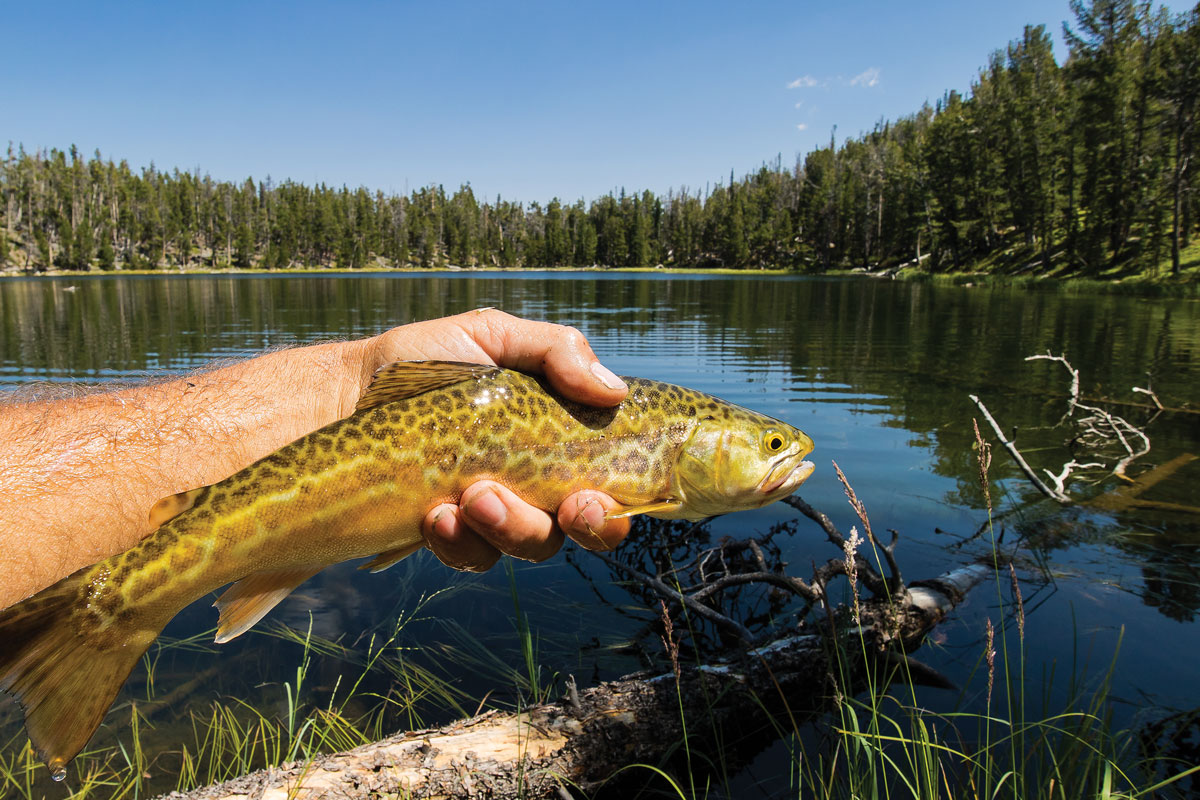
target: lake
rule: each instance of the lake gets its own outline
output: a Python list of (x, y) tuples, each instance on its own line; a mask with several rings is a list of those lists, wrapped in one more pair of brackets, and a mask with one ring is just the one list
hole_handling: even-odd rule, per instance
[[(1080, 371), (1084, 396), (1118, 401), (1111, 410), (1148, 429), (1154, 449), (1129, 469), (1134, 477), (1183, 453), (1200, 454), (1200, 303), (1193, 299), (1152, 299), (1041, 288), (964, 287), (864, 279), (603, 273), (474, 272), (316, 276), (162, 276), (4, 279), (0, 284), (0, 392), (34, 382), (105, 382), (194, 369), (274, 347), (375, 334), (393, 325), (485, 307), (579, 327), (613, 371), (688, 385), (793, 423), (815, 439), (817, 471), (799, 493), (846, 531), (857, 522), (830, 463), (836, 460), (866, 506), (875, 529), (899, 531), (898, 561), (907, 579), (930, 577), (989, 553), (987, 538), (971, 538), (989, 516), (974, 461), (971, 394), (980, 395), (1036, 467), (1056, 470), (1077, 451), (1067, 428), (1054, 427), (1067, 409), (1068, 375), (1056, 363), (1025, 361), (1026, 355), (1064, 353)], [(341, 564), (307, 583), (250, 634), (219, 648), (210, 643), (216, 612), (197, 602), (166, 629), (166, 647), (150, 649), (154, 679), (138, 668), (93, 745), (129, 740), (131, 699), (146, 717), (143, 744), (149, 751), (195, 746), (189, 710), (203, 714), (217, 700), (246, 699), (261, 710), (285, 714), (302, 648), (282, 625), (331, 646), (312, 650), (301, 702), (324, 702), (403, 623), (388, 656), (427, 675), (426, 691), (407, 694), (376, 673), (365, 684), (390, 698), (384, 728), (429, 726), (475, 710), (481, 701), (512, 703), (518, 685), (575, 675), (581, 683), (623, 675), (642, 666), (630, 639), (646, 620), (596, 560), (578, 552), (538, 565), (519, 563), (478, 576), (453, 573), (425, 552), (378, 576)], [(1074, 677), (1097, 682), (1115, 662), (1112, 692), (1118, 728), (1200, 704), (1194, 665), (1200, 654), (1200, 517), (1180, 511), (1064, 508), (1042, 499), (997, 446), (994, 453), (992, 496), (1006, 549), (1015, 554), (1026, 610), (1026, 654), (1033, 698), (1046, 697), (1047, 715), (1068, 702)], [(937, 708), (980, 707), (978, 675), (987, 618), (999, 625), (1008, 588), (985, 583), (917, 655), (964, 688), (963, 693), (922, 689), (920, 701)], [(780, 544), (796, 575), (807, 578), (811, 564), (838, 555), (806, 520)], [(740, 796), (765, 796), (788, 789), (779, 754), (771, 749), (734, 782)], [(797, 515), (779, 504), (714, 520), (708, 535), (751, 535)], [(1200, 505), (1198, 460), (1146, 494), (1159, 503)], [(11, 751), (23, 744), (15, 703), (0, 702), (0, 744)], [(530, 626), (540, 672), (532, 677), (521, 653), (515, 597)], [(1149, 383), (1165, 406), (1179, 410), (1153, 415), (1146, 396), (1130, 391)], [(165, 760), (149, 772), (156, 791), (175, 787)], [(1078, 484), (1081, 497), (1105, 493), (1121, 483), (1111, 476), (1094, 485)]]

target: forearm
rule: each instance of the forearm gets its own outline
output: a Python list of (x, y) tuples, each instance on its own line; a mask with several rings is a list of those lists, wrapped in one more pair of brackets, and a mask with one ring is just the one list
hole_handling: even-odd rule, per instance
[(147, 512), (158, 499), (173, 493), (214, 483), (287, 443), (352, 411), (371, 366), (363, 355), (371, 340), (318, 345), (272, 353), (216, 370), (159, 383), (63, 400), (8, 404), (0, 415), (0, 594), (0, 609), (71, 572), (129, 547), (151, 531)]
[[(66, 400), (0, 404), (0, 609), (83, 567), (130, 547), (150, 532), (149, 509), (162, 497), (217, 482), (302, 435), (350, 414), (377, 368), (392, 361), (436, 359), (500, 365), (545, 375), (556, 389), (575, 402), (611, 406), (625, 397), (626, 385), (599, 364), (583, 336), (572, 328), (516, 318), (490, 308), (394, 328), (373, 338), (270, 353), (225, 368), (166, 382)], [(526, 503), (501, 485), (482, 481), (465, 490), (463, 507), (440, 505), (430, 511), (421, 527), (428, 544), (441, 561), (465, 569), (486, 569), (505, 551), (540, 560), (556, 552), (565, 532), (588, 547), (612, 547), (628, 533), (628, 520), (604, 518), (611, 498), (592, 492), (577, 492), (566, 499), (554, 518)]]

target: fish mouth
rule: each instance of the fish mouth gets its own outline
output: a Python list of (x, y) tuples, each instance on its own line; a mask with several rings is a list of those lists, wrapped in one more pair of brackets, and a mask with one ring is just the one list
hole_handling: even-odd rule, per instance
[(812, 462), (806, 460), (789, 469), (785, 463), (781, 463), (772, 468), (760, 483), (756, 490), (765, 495), (771, 495), (787, 485), (793, 490), (806, 480), (814, 471), (816, 465)]

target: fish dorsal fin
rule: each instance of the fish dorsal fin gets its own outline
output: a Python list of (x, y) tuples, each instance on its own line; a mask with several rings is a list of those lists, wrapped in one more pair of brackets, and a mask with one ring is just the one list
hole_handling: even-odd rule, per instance
[(499, 372), (500, 368), (488, 365), (443, 361), (397, 361), (380, 368), (374, 375), (372, 382), (357, 404), (356, 411), (360, 411), (407, 398), (473, 378), (482, 378)]
[(299, 585), (322, 569), (323, 565), (312, 565), (285, 569), (264, 571), (252, 574), (231, 585), (213, 605), (219, 609), (220, 614), (215, 642), (221, 644), (229, 641), (247, 631)]
[(358, 569), (367, 570), (373, 573), (385, 570), (422, 548), (425, 544), (424, 540), (418, 540), (417, 542), (401, 547), (379, 553), (372, 560), (361, 565)]
[(163, 498), (156, 502), (149, 512), (149, 523), (156, 528), (193, 507), (197, 499), (205, 487), (202, 487), (177, 493)]

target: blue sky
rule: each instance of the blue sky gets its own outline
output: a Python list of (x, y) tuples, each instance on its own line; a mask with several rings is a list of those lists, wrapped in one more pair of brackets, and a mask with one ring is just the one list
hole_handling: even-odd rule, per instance
[(949, 88), (966, 90), (991, 51), (1020, 36), (1025, 23), (1043, 23), (1060, 39), (1061, 22), (1071, 16), (1066, 0), (891, 2), (737, 2), (473, 3), (429, 0), (412, 3), (0, 3), (0, 138), (34, 148), (78, 146), (141, 167), (199, 169), (219, 179), (273, 178), (402, 192), (430, 183), (471, 184), (480, 196), (532, 200), (591, 198), (615, 189), (699, 187), (745, 173), (780, 155), (786, 164), (828, 140), (835, 124), (839, 141), (937, 100)]

